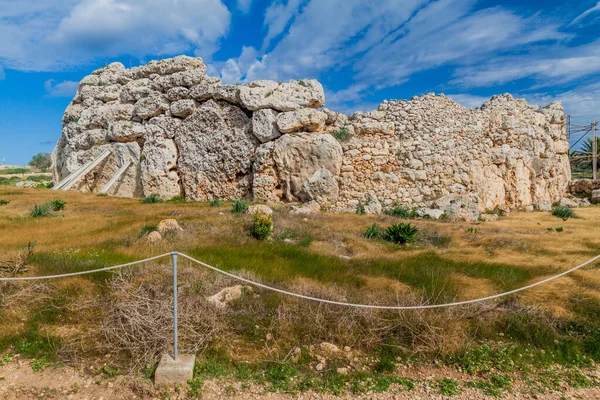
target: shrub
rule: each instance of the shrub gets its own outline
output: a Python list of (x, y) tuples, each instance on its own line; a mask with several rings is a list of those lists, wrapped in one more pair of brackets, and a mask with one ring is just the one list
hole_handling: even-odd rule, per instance
[(248, 202), (244, 200), (234, 200), (232, 203), (232, 212), (239, 215), (245, 213), (248, 209)]
[(214, 199), (209, 201), (209, 205), (212, 207), (216, 207), (220, 206), (221, 202), (221, 200), (219, 199)]
[(9, 200), (1, 199), (0, 200), (0, 206), (6, 205), (10, 203), (10, 201)]
[(560, 218), (566, 221), (570, 218), (576, 218), (576, 214), (575, 213), (572, 209), (566, 206), (554, 206), (552, 209), (551, 213), (552, 215)]
[(364, 236), (365, 238), (370, 239), (380, 238), (382, 234), (382, 230), (380, 226), (375, 223), (372, 225), (365, 231)]
[(48, 203), (49, 207), (54, 211), (61, 211), (65, 208), (66, 202), (58, 199), (54, 199)]
[(399, 244), (409, 243), (413, 242), (418, 231), (418, 229), (410, 224), (400, 223), (398, 224), (393, 224), (386, 229), (385, 236), (386, 240)]
[(359, 202), (359, 203), (356, 210), (356, 214), (359, 215), (364, 215), (365, 213), (365, 207), (363, 203), (361, 202)]
[(257, 212), (253, 217), (253, 224), (251, 229), (251, 233), (253, 237), (259, 240), (265, 240), (269, 238), (272, 234), (273, 230), (272, 216), (268, 215), (261, 214)]
[(408, 207), (403, 205), (395, 204), (393, 207), (385, 209), (384, 212), (385, 214), (402, 218), (410, 219), (414, 219), (416, 216), (416, 211), (413, 207), (413, 209), (408, 208)]
[(30, 213), (30, 214), (32, 218), (46, 217), (50, 215), (50, 208), (48, 204), (40, 205), (39, 207), (36, 203)]
[(161, 203), (162, 201), (162, 199), (156, 194), (152, 194), (142, 199), (142, 203), (145, 204), (150, 204)]
[(333, 133), (333, 135), (338, 141), (343, 142), (344, 142), (350, 139), (352, 135), (350, 133), (347, 128), (344, 127), (337, 131)]
[(42, 169), (46, 168), (50, 168), (52, 162), (50, 153), (39, 153), (35, 155), (34, 155), (29, 163), (30, 166), (36, 167)]
[(556, 232), (562, 232), (564, 231), (563, 227), (558, 227), (554, 230), (556, 230)]

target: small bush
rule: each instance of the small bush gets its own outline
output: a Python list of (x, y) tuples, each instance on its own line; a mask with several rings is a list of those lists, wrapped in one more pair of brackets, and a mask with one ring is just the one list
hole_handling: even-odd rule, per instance
[(314, 237), (313, 237), (309, 235), (303, 235), (299, 242), (297, 243), (302, 247), (309, 247), (314, 240)]
[(365, 207), (363, 203), (361, 202), (359, 202), (359, 203), (356, 210), (356, 214), (359, 215), (364, 215), (365, 213)]
[(36, 203), (30, 213), (31, 217), (35, 218), (46, 217), (50, 215), (50, 208), (48, 204), (39, 205), (39, 207)]
[(221, 203), (221, 200), (219, 199), (214, 199), (209, 201), (209, 205), (212, 207), (219, 207)]
[(418, 229), (410, 224), (401, 223), (397, 224), (393, 224), (386, 229), (385, 235), (385, 239), (394, 243), (401, 244), (410, 243), (414, 241), (417, 233)]
[(383, 230), (382, 229), (378, 224), (375, 223), (369, 227), (364, 233), (364, 237), (368, 239), (373, 239), (380, 238), (382, 234)]
[(256, 212), (253, 217), (253, 224), (251, 229), (251, 233), (253, 237), (259, 240), (266, 240), (272, 235), (273, 229), (272, 217), (269, 215), (260, 214), (261, 213)]
[(554, 230), (556, 230), (556, 232), (563, 232), (564, 230), (564, 228), (562, 227), (558, 227)]
[(58, 199), (54, 199), (48, 203), (49, 207), (54, 211), (60, 211), (64, 210), (66, 203), (67, 202)]
[(384, 212), (385, 214), (397, 217), (409, 219), (413, 219), (416, 218), (416, 212), (415, 208), (411, 209), (406, 206), (397, 204), (393, 206), (393, 207), (385, 209)]
[(150, 204), (161, 203), (162, 201), (162, 199), (156, 194), (152, 194), (142, 199), (142, 203), (145, 204)]
[(566, 206), (554, 206), (552, 209), (551, 214), (564, 220), (565, 221), (569, 219), (570, 218), (576, 218), (576, 215), (574, 211), (570, 208)]
[(437, 381), (437, 386), (439, 393), (445, 396), (451, 396), (458, 395), (460, 392), (458, 388), (458, 383), (456, 379), (450, 378), (443, 378)]
[(351, 134), (348, 130), (348, 129), (344, 127), (337, 131), (333, 133), (333, 135), (338, 141), (343, 142), (344, 142), (350, 139), (352, 135)]
[(232, 203), (232, 212), (239, 215), (244, 214), (248, 209), (248, 202), (244, 200), (234, 200)]
[(10, 201), (9, 200), (1, 199), (0, 200), (0, 206), (6, 205), (10, 203)]

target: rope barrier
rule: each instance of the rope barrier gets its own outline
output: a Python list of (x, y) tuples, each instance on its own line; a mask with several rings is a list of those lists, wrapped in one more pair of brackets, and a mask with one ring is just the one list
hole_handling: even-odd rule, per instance
[(289, 296), (322, 303), (349, 307), (371, 309), (396, 310), (412, 310), (441, 308), (471, 304), (495, 299), (508, 296), (546, 283), (567, 275), (592, 263), (600, 259), (600, 254), (579, 265), (561, 273), (526, 286), (516, 289), (498, 294), (470, 300), (439, 304), (412, 306), (389, 306), (361, 304), (328, 300), (299, 294), (276, 288), (241, 277), (231, 273), (227, 272), (182, 253), (176, 252), (172, 252), (134, 262), (92, 270), (64, 274), (47, 276), (0, 278), (0, 281), (25, 281), (64, 278), (105, 271), (136, 265), (174, 255), (178, 255), (213, 271), (245, 283), (268, 290)]

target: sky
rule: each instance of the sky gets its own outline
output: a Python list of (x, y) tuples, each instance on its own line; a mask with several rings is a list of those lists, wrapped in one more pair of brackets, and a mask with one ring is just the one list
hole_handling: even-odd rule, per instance
[(24, 165), (38, 152), (51, 152), (61, 133), (61, 117), (83, 77), (111, 62), (118, 61), (129, 67), (180, 54), (203, 57), (210, 75), (221, 77), (224, 83), (236, 83), (262, 79), (281, 80), (315, 78), (323, 83), (328, 108), (346, 113), (375, 109), (383, 99), (405, 99), (430, 92), (443, 93), (468, 107), (477, 107), (494, 94), (509, 93), (541, 106), (560, 99), (575, 124), (587, 124), (600, 118), (600, 0), (503, 0), (170, 0), (0, 0), (0, 163)]

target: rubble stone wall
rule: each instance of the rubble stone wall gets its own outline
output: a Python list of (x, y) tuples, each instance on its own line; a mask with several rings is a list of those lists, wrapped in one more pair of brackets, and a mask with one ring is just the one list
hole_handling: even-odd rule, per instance
[(131, 159), (134, 163), (111, 189), (108, 194), (130, 197), (157, 194), (165, 199), (183, 195), (188, 200), (235, 199), (244, 198), (269, 202), (314, 202), (334, 212), (353, 212), (359, 207), (370, 213), (380, 213), (385, 207), (398, 203), (413, 207), (442, 209), (454, 216), (472, 220), (486, 210), (519, 208), (559, 201), (568, 189), (570, 174), (564, 112), (559, 102), (538, 108), (508, 95), (495, 96), (476, 110), (466, 108), (444, 96), (430, 94), (405, 101), (385, 101), (374, 111), (347, 116), (326, 109), (324, 91), (319, 81), (306, 79), (286, 82), (260, 81), (242, 85), (223, 85), (219, 79), (207, 76), (202, 59), (181, 56), (130, 69), (117, 62), (94, 72), (81, 81), (78, 92), (64, 114), (62, 135), (53, 154), (54, 179), (58, 181), (108, 148), (112, 150), (111, 156), (76, 184), (76, 191), (96, 191), (106, 184), (124, 162)]

